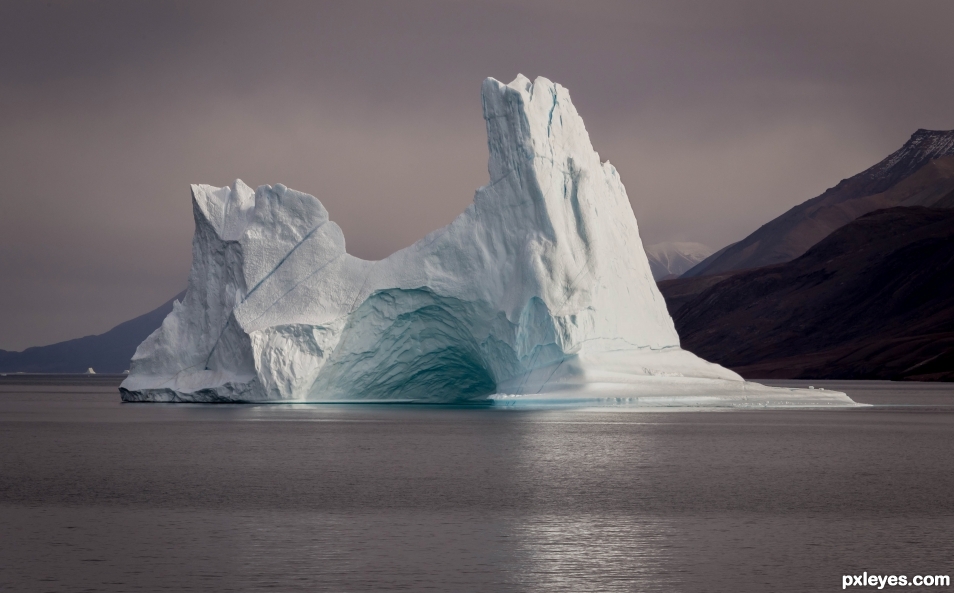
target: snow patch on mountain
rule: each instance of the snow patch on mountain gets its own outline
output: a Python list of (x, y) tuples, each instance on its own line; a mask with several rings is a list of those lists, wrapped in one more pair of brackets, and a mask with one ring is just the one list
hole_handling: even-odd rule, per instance
[(948, 131), (918, 129), (903, 146), (870, 169), (869, 173), (872, 179), (884, 180), (892, 185), (896, 182), (910, 175), (932, 160), (954, 154), (954, 130)]
[(671, 277), (677, 277), (714, 253), (714, 250), (703, 244), (691, 242), (665, 242), (652, 245), (645, 248), (653, 278), (657, 281)]

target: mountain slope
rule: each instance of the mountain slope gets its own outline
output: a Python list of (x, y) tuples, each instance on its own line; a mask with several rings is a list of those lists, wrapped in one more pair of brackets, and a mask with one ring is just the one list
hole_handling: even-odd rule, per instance
[(700, 286), (705, 278), (686, 278), (659, 284), (670, 305), (684, 348), (752, 378), (936, 379), (954, 380), (954, 211), (916, 207), (883, 209), (864, 216), (836, 231), (794, 261), (729, 275), (710, 286)]
[(0, 351), (0, 372), (61, 373), (81, 373), (92, 367), (99, 373), (121, 373), (129, 368), (130, 361), (139, 344), (161, 325), (162, 321), (172, 309), (173, 301), (183, 298), (184, 292), (154, 310), (131, 320), (122, 323), (102, 334), (89, 336), (44, 346), (29, 348), (21, 352)]
[(713, 250), (702, 244), (690, 242), (664, 242), (645, 247), (646, 253), (654, 280), (658, 281), (669, 276), (678, 276), (685, 272), (711, 255)]
[(819, 196), (794, 207), (779, 217), (765, 224), (752, 234), (686, 272), (684, 277), (691, 277), (754, 268), (793, 260), (836, 229), (866, 213), (883, 208), (912, 205), (933, 206), (954, 190), (954, 131), (929, 131), (924, 129), (916, 131), (903, 147), (876, 165), (857, 175), (842, 181)]

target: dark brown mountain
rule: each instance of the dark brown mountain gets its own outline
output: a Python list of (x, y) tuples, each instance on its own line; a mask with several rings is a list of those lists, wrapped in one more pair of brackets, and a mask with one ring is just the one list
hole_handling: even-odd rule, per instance
[(873, 167), (841, 182), (821, 195), (797, 206), (764, 225), (746, 238), (719, 251), (686, 272), (683, 277), (703, 276), (759, 267), (793, 260), (837, 229), (864, 214), (879, 209), (897, 206), (920, 206), (951, 207), (954, 202), (954, 131), (922, 130), (916, 131), (903, 147)]
[(918, 207), (903, 207), (874, 211), (842, 227), (791, 262), (712, 277), (683, 278), (660, 283), (685, 349), (731, 368), (748, 378), (813, 378), (954, 380), (954, 210)]

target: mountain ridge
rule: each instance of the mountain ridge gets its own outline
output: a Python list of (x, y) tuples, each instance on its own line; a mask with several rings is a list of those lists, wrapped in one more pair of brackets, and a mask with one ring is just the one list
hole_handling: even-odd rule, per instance
[(954, 380), (954, 211), (916, 206), (885, 209), (866, 214), (837, 230), (794, 261), (712, 277), (690, 277), (659, 283), (685, 348), (735, 370), (747, 378), (886, 379)]
[[(875, 209), (904, 205), (905, 196), (893, 203), (885, 200), (863, 200), (870, 196), (884, 196), (888, 191), (935, 161), (954, 157), (954, 130), (945, 131), (918, 129), (903, 146), (872, 167), (840, 182), (820, 195), (801, 203), (763, 225), (759, 229), (684, 273), (683, 278), (761, 267), (792, 260), (806, 252), (809, 248), (851, 220)], [(945, 169), (945, 179), (951, 181), (950, 188), (954, 192), (954, 160)]]
[(138, 345), (160, 326), (163, 320), (172, 309), (173, 302), (183, 298), (185, 290), (151, 311), (122, 323), (101, 334), (91, 335), (43, 346), (30, 347), (22, 351), (10, 351), (0, 350), (0, 373), (82, 373), (93, 367), (98, 373), (122, 373), (129, 369), (130, 361)]

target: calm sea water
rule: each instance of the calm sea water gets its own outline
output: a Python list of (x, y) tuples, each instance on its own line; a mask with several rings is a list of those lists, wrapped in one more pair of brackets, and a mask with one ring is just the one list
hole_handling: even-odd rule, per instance
[(114, 377), (54, 378), (0, 377), (0, 590), (19, 591), (793, 591), (841, 591), (841, 574), (954, 574), (954, 385), (812, 382), (817, 386), (845, 390), (857, 400), (879, 406), (852, 410), (635, 413), (380, 406), (229, 406), (120, 404)]

